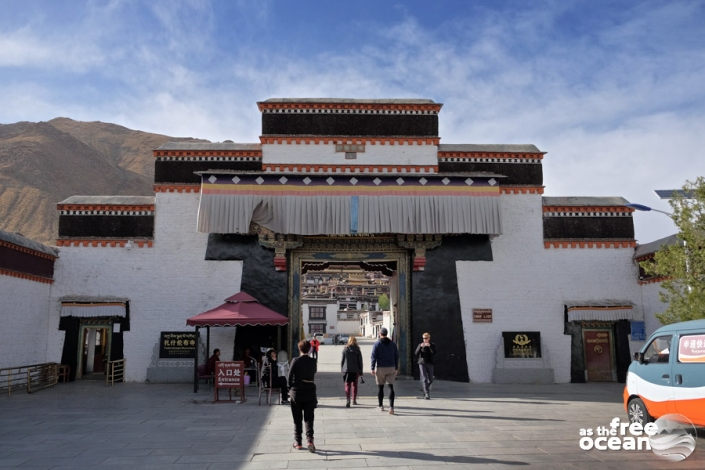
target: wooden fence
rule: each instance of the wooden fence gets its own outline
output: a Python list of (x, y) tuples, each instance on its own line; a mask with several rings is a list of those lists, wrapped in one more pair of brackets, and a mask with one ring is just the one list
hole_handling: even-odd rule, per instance
[(119, 359), (121, 360), (109, 361), (108, 364), (108, 372), (106, 375), (106, 386), (113, 386), (115, 382), (124, 382), (125, 364), (125, 359)]
[(8, 397), (12, 395), (12, 392), (21, 392), (32, 393), (48, 387), (52, 387), (56, 385), (58, 381), (58, 363), (43, 363), (32, 365), (0, 369), (0, 393), (7, 393)]

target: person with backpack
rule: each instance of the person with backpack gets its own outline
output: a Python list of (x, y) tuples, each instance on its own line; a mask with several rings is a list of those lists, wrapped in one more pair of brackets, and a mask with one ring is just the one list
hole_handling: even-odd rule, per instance
[(351, 394), (353, 405), (358, 405), (356, 400), (358, 393), (358, 378), (362, 375), (363, 369), (363, 361), (361, 351), (354, 336), (351, 336), (342, 352), (341, 363), (341, 370), (345, 384), (346, 403), (346, 407), (349, 408), (351, 404)]
[(395, 378), (398, 373), (399, 367), (399, 354), (398, 349), (395, 343), (387, 337), (388, 333), (387, 328), (382, 327), (379, 334), (380, 338), (373, 346), (371, 357), (371, 366), (372, 374), (375, 378), (376, 383), (378, 387), (378, 404), (377, 411), (385, 411), (383, 406), (384, 390), (385, 383), (388, 384), (390, 392), (389, 397), (390, 408), (389, 409), (389, 414), (394, 415), (394, 401), (395, 397), (394, 386)]

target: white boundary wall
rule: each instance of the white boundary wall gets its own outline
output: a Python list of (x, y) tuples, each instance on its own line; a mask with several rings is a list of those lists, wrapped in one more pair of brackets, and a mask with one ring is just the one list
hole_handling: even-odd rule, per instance
[[(123, 333), (127, 381), (144, 381), (161, 331), (194, 331), (193, 327), (186, 327), (186, 319), (223, 303), (224, 299), (240, 291), (242, 268), (242, 261), (205, 261), (208, 234), (196, 232), (196, 220), (199, 198), (198, 193), (156, 193), (154, 247), (147, 248), (73, 247), (62, 247), (56, 263), (54, 288), (51, 296), (48, 351), (49, 360), (60, 362), (65, 332), (59, 330), (60, 298), (66, 296), (107, 296), (128, 298), (130, 302), (130, 330)], [(210, 349), (221, 348), (221, 358), (230, 359), (233, 353), (235, 328), (211, 328)], [(205, 343), (205, 329), (201, 339)]]
[[(4, 352), (0, 360), (0, 368), (49, 361), (60, 362), (65, 332), (59, 330), (60, 298), (66, 296), (105, 296), (130, 298), (131, 329), (123, 333), (128, 381), (143, 381), (161, 331), (193, 331), (185, 323), (186, 318), (221, 304), (225, 298), (240, 291), (242, 261), (204, 261), (208, 234), (197, 233), (195, 224), (199, 195), (192, 193), (157, 193), (154, 248), (62, 247), (55, 266), (54, 286), (0, 275), (0, 292), (13, 292), (0, 305), (0, 315), (13, 328), (4, 328), (0, 334)], [(501, 195), (504, 234), (492, 240), (493, 262), (458, 261), (456, 265), (470, 380), (477, 382), (491, 382), (502, 331), (528, 330), (541, 332), (542, 341), (548, 348), (556, 382), (570, 382), (570, 336), (563, 334), (564, 303), (570, 300), (597, 301), (607, 299), (629, 300), (640, 306), (635, 309), (635, 319), (645, 318), (647, 336), (661, 325), (653, 314), (666, 308), (658, 298), (659, 284), (637, 285), (638, 269), (632, 258), (634, 249), (544, 249), (541, 195)], [(219, 347), (224, 358), (232, 357), (234, 328), (212, 328), (211, 349)], [(472, 323), (472, 308), (492, 308), (493, 324)]]
[[(659, 294), (661, 290), (661, 283), (649, 283), (641, 285), (642, 303), (644, 309), (645, 321), (645, 331), (647, 339), (649, 335), (662, 326), (663, 326), (655, 316), (655, 314), (665, 311), (668, 306), (668, 304), (661, 302)], [(642, 344), (644, 342), (638, 342)]]
[(51, 285), (5, 275), (0, 275), (0, 292), (3, 296), (0, 300), (0, 317), (2, 324), (0, 331), (0, 368), (23, 366), (46, 362), (47, 332), (48, 327), (47, 316)]
[[(629, 300), (640, 306), (641, 296), (637, 282), (639, 270), (631, 260), (634, 252), (632, 248), (607, 249), (581, 248), (544, 249), (541, 195), (505, 195), (501, 200), (504, 234), (492, 240), (493, 261), (460, 261), (456, 263), (469, 375), (472, 382), (491, 382), (502, 331), (540, 331), (542, 344), (547, 347), (557, 383), (570, 383), (571, 351), (571, 337), (564, 334), (564, 306), (566, 301), (576, 300), (595, 301), (606, 299)], [(493, 312), (493, 323), (472, 323), (472, 308), (490, 308)], [(634, 315), (641, 319), (642, 311), (637, 307)]]
[[(352, 165), (356, 166), (365, 165), (393, 165), (438, 166), (437, 146), (424, 144), (378, 144), (366, 143), (364, 152), (358, 152), (356, 159), (346, 161), (344, 152), (336, 152), (335, 144), (284, 144), (262, 144), (262, 164), (340, 165)], [(354, 144), (358, 139), (353, 139), (344, 140), (345, 144), (349, 140)]]

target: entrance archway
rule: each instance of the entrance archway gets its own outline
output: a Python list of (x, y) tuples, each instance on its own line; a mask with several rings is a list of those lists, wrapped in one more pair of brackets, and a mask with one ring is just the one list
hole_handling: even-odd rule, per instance
[(400, 356), (400, 374), (411, 375), (412, 371), (411, 350), (410, 292), (411, 280), (410, 275), (411, 255), (407, 249), (400, 247), (396, 237), (361, 237), (305, 237), (301, 246), (290, 250), (288, 286), (289, 297), (288, 302), (288, 314), (291, 326), (288, 332), (288, 343), (291, 354), (295, 354), (296, 345), (301, 338), (301, 330), (292, 325), (301, 325), (301, 279), (307, 265), (322, 264), (333, 262), (346, 262), (380, 266), (393, 271), (397, 288), (397, 297), (393, 322), (393, 337), (399, 348)]

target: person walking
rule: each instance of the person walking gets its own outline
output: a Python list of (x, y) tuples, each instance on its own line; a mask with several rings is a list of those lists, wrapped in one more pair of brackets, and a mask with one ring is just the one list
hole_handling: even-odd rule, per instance
[(354, 406), (358, 404), (356, 400), (358, 393), (358, 379), (363, 372), (363, 361), (361, 351), (354, 336), (351, 336), (342, 352), (341, 363), (341, 370), (345, 384), (346, 403), (346, 407), (349, 408), (351, 403), (351, 394)]
[(317, 361), (318, 357), (318, 353), (320, 345), (320, 341), (317, 339), (315, 335), (311, 339), (310, 343), (311, 349), (311, 357), (315, 359)]
[(376, 383), (378, 387), (378, 411), (384, 411), (383, 403), (385, 382), (389, 387), (389, 404), (390, 402), (389, 414), (394, 414), (394, 397), (395, 399), (394, 386), (395, 378), (398, 373), (399, 363), (399, 353), (396, 344), (387, 337), (388, 333), (387, 329), (383, 327), (379, 332), (380, 337), (373, 347), (371, 357), (371, 366), (372, 374), (375, 378)]
[(302, 450), (302, 421), (305, 422), (307, 443), (307, 447), (310, 452), (315, 452), (314, 437), (314, 411), (317, 400), (314, 378), (317, 371), (317, 361), (308, 356), (311, 347), (310, 342), (303, 340), (298, 343), (298, 347), (300, 355), (291, 361), (288, 379), (292, 415), (294, 423), (294, 441), (293, 448)]
[(422, 342), (416, 347), (415, 355), (420, 371), (420, 381), (421, 379), (425, 399), (430, 400), (430, 386), (433, 382), (434, 376), (434, 358), (437, 352), (435, 344), (430, 342), (430, 333), (423, 333), (422, 338)]

